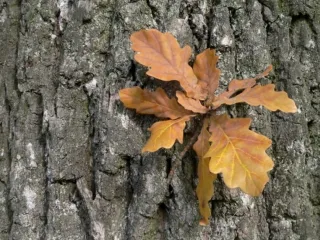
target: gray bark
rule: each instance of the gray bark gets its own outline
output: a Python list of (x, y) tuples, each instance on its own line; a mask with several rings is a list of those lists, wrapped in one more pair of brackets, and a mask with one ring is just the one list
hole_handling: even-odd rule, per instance
[[(152, 239), (207, 239), (316, 240), (320, 234), (320, 174), (319, 167), (320, 145), (320, 4), (318, 0), (247, 0), (134, 0), (0, 0), (0, 239), (93, 239), (97, 240)], [(273, 63), (274, 73), (266, 81), (276, 83), (277, 89), (287, 91), (297, 104), (300, 111), (295, 114), (271, 113), (262, 108), (240, 105), (226, 109), (233, 116), (247, 116), (253, 119), (253, 129), (272, 138), (273, 144), (269, 151), (276, 165), (270, 173), (270, 180), (262, 196), (253, 198), (236, 189), (225, 188), (221, 176), (215, 184), (216, 191), (211, 203), (213, 215), (209, 227), (198, 226), (199, 215), (195, 190), (197, 180), (196, 171), (197, 159), (192, 150), (184, 157), (181, 169), (177, 169), (169, 189), (165, 183), (173, 154), (179, 153), (183, 147), (177, 143), (172, 150), (163, 150), (150, 154), (139, 154), (148, 136), (147, 129), (157, 118), (139, 115), (123, 107), (117, 96), (119, 89), (136, 85), (148, 88), (163, 86), (170, 90), (175, 84), (152, 80), (145, 75), (146, 69), (133, 61), (133, 52), (130, 48), (129, 36), (132, 32), (153, 27), (174, 34), (182, 46), (189, 44), (196, 54), (209, 47), (216, 48), (220, 57), (218, 65), (222, 72), (220, 91), (234, 78), (252, 77)], [(185, 144), (192, 133), (192, 125), (186, 131)]]

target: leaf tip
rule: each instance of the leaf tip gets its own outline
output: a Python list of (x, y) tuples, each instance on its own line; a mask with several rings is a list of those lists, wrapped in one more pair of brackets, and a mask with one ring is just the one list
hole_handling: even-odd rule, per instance
[(299, 112), (298, 111), (298, 109), (295, 103), (293, 103), (293, 106), (290, 112), (293, 113)]
[(209, 220), (204, 218), (203, 218), (199, 221), (199, 225), (203, 226), (207, 226), (209, 224)]
[(273, 67), (271, 63), (266, 69), (266, 71), (270, 72), (271, 70), (272, 72)]
[(280, 109), (279, 110), (283, 112), (290, 113), (295, 113), (299, 111), (294, 101), (295, 100), (293, 100), (289, 98), (288, 97), (288, 102), (286, 106), (284, 108)]
[(145, 146), (141, 149), (141, 153), (152, 152), (157, 151), (152, 149), (151, 149), (149, 145), (148, 147), (148, 141)]
[(125, 90), (126, 92), (125, 87), (124, 89), (120, 89), (118, 93), (119, 98), (122, 103), (124, 103), (124, 100)]

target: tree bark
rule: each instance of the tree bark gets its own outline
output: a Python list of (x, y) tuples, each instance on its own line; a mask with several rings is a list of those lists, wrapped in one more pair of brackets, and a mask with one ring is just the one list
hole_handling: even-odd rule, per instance
[[(0, 239), (62, 239), (85, 239), (104, 240), (149, 239), (280, 240), (316, 240), (320, 234), (320, 170), (319, 166), (320, 146), (320, 2), (316, 0), (246, 0), (71, 0), (0, 0)], [(245, 116), (253, 118), (252, 129), (270, 137), (274, 142), (268, 152), (276, 163), (265, 190), (260, 197), (251, 198), (237, 189), (227, 189), (220, 176), (215, 184), (215, 194), (212, 200), (212, 218), (209, 226), (204, 227), (197, 225), (200, 218), (195, 194), (197, 160), (193, 151), (189, 151), (174, 175), (170, 186), (165, 185), (172, 163), (172, 156), (179, 153), (185, 147), (178, 144), (171, 150), (161, 150), (155, 153), (141, 154), (140, 151), (149, 135), (147, 129), (157, 118), (139, 115), (123, 107), (118, 97), (118, 89), (136, 85), (148, 88), (163, 87), (170, 91), (178, 85), (171, 82), (164, 83), (145, 76), (146, 69), (134, 61), (129, 39), (130, 33), (146, 28), (153, 28), (174, 34), (182, 47), (188, 43), (196, 54), (209, 47), (217, 49), (220, 59), (218, 65), (222, 72), (219, 91), (224, 90), (231, 79), (250, 77), (262, 71), (271, 63), (274, 67), (273, 75), (262, 81), (275, 83), (278, 90), (285, 90), (295, 101), (299, 110), (296, 114), (272, 113), (260, 107), (249, 107), (243, 104), (224, 109), (234, 117)], [(184, 144), (188, 144), (188, 137), (192, 136), (193, 125), (187, 128)]]

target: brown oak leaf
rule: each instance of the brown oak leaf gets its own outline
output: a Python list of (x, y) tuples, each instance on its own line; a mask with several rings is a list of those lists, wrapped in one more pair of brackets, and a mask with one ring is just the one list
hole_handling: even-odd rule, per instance
[(206, 87), (208, 91), (209, 99), (213, 99), (215, 91), (219, 85), (220, 71), (216, 66), (217, 62), (219, 58), (215, 53), (215, 49), (206, 49), (201, 53), (197, 55), (195, 62), (193, 66), (193, 70), (195, 74), (198, 78), (200, 82), (204, 82)]
[(188, 61), (191, 55), (191, 49), (188, 45), (181, 49), (176, 39), (169, 33), (162, 33), (154, 29), (150, 29), (148, 30), (143, 30), (133, 33), (130, 38), (132, 43), (132, 49), (137, 52), (135, 55), (135, 60), (143, 65), (150, 67), (147, 73), (148, 75), (159, 79), (165, 81), (177, 80), (186, 92), (187, 96), (201, 100), (204, 100), (207, 96), (207, 92), (198, 82), (198, 80), (191, 67), (189, 66)]
[(209, 109), (202, 105), (200, 101), (192, 98), (188, 98), (185, 94), (177, 90), (176, 95), (178, 99), (179, 104), (181, 104), (184, 108), (192, 111), (196, 113), (202, 113), (202, 114), (206, 113)]
[(153, 114), (161, 118), (165, 118), (176, 119), (188, 115), (193, 114), (185, 109), (177, 103), (176, 99), (170, 99), (162, 88), (157, 88), (155, 92), (151, 92), (145, 89), (141, 89), (140, 87), (134, 87), (132, 88), (121, 89), (119, 92), (120, 99), (127, 108), (131, 108), (136, 109), (137, 112), (143, 114)]

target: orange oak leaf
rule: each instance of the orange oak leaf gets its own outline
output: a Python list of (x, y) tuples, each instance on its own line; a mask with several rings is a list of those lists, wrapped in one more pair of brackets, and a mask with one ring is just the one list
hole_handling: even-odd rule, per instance
[(182, 145), (183, 141), (183, 132), (186, 125), (186, 121), (190, 120), (190, 114), (189, 116), (185, 116), (181, 118), (173, 120), (162, 121), (154, 123), (148, 130), (151, 131), (151, 135), (146, 144), (142, 149), (142, 153), (145, 152), (154, 152), (161, 148), (166, 148), (168, 149), (172, 147), (176, 140), (178, 140)]
[(215, 53), (216, 53), (214, 49), (206, 49), (201, 53), (197, 55), (195, 62), (193, 66), (193, 71), (201, 83), (201, 81), (205, 83), (206, 83), (206, 87), (208, 90), (209, 98), (213, 98), (214, 97), (214, 93), (218, 86), (219, 85), (220, 71), (216, 66), (217, 62), (219, 58)]
[(196, 113), (205, 113), (209, 110), (204, 106), (203, 106), (199, 100), (196, 100), (192, 98), (188, 98), (185, 94), (177, 90), (176, 95), (178, 99), (179, 104), (181, 104), (185, 109), (190, 110)]
[[(245, 102), (253, 106), (261, 105), (272, 111), (280, 110), (284, 112), (296, 112), (297, 110), (296, 106), (293, 100), (289, 98), (287, 94), (283, 91), (278, 92), (274, 91), (274, 84), (268, 84), (264, 86), (256, 85), (256, 80), (263, 77), (267, 76), (272, 69), (270, 64), (267, 69), (262, 73), (253, 78), (241, 80), (234, 79), (230, 83), (227, 91), (224, 92), (219, 95), (212, 104), (215, 110), (223, 104), (231, 105), (236, 103)], [(237, 95), (232, 97), (236, 92), (244, 89), (244, 91)]]
[(273, 168), (273, 163), (270, 157), (266, 154), (265, 150), (271, 145), (271, 140), (264, 136), (249, 130), (251, 119), (247, 118), (241, 118), (231, 119), (226, 114), (222, 115), (211, 117), (209, 130), (212, 134), (210, 138), (211, 145), (210, 148), (204, 157), (210, 157), (209, 169), (213, 173), (223, 173), (224, 181), (228, 187), (233, 188), (239, 187), (246, 193), (255, 196), (259, 195), (262, 191), (265, 185), (269, 180), (267, 172)]
[(253, 78), (243, 79), (242, 80), (234, 79), (229, 83), (228, 89), (229, 90), (222, 93), (217, 97), (213, 103), (215, 109), (224, 104), (224, 99), (229, 98), (237, 92), (237, 91), (253, 87), (255, 84), (256, 86), (256, 80), (266, 76), (269, 74), (272, 69), (272, 65), (269, 65), (266, 70), (262, 73)]
[(225, 97), (229, 97), (235, 93), (236, 91), (241, 90), (246, 88), (250, 88), (256, 85), (256, 80), (267, 76), (272, 70), (272, 65), (269, 65), (264, 72), (260, 73), (260, 74), (253, 78), (243, 79), (241, 80), (235, 79), (230, 82), (228, 87), (228, 91), (225, 91), (227, 92), (220, 94)]
[(148, 75), (159, 79), (165, 81), (177, 80), (186, 92), (187, 96), (202, 100), (206, 98), (207, 94), (206, 90), (198, 83), (198, 80), (188, 62), (191, 55), (191, 50), (190, 46), (185, 46), (184, 48), (180, 48), (179, 44), (172, 34), (168, 33), (162, 33), (155, 29), (151, 29), (147, 30), (143, 30), (133, 33), (130, 38), (132, 43), (132, 49), (137, 52), (135, 55), (135, 60), (144, 65), (150, 67), (147, 73)]
[(195, 144), (194, 143), (193, 148), (197, 155), (199, 160), (198, 165), (198, 174), (199, 182), (196, 191), (199, 202), (199, 207), (202, 218), (200, 221), (200, 225), (209, 225), (209, 218), (211, 215), (211, 211), (208, 202), (212, 197), (214, 193), (214, 189), (213, 184), (217, 176), (209, 171), (209, 162), (210, 158), (204, 158), (205, 153), (209, 150), (210, 145), (209, 142), (210, 134), (207, 129), (208, 127), (208, 119), (205, 119), (202, 129)]
[(151, 92), (145, 89), (141, 89), (140, 87), (129, 88), (121, 89), (119, 92), (120, 99), (127, 108), (131, 108), (136, 109), (137, 112), (143, 114), (153, 114), (161, 118), (165, 118), (176, 119), (188, 115), (192, 114), (191, 112), (186, 110), (181, 106), (177, 103), (176, 99), (170, 99), (162, 88), (157, 88), (155, 92)]
[(222, 104), (232, 105), (236, 103), (245, 102), (253, 106), (261, 105), (272, 111), (280, 110), (284, 112), (289, 112), (293, 113), (297, 111), (297, 108), (293, 100), (289, 98), (287, 93), (283, 91), (278, 92), (274, 91), (275, 85), (273, 84), (268, 84), (262, 87), (260, 84), (250, 88), (246, 88), (243, 92), (236, 96), (231, 98), (225, 97), (218, 97), (216, 101), (212, 103), (215, 109)]

